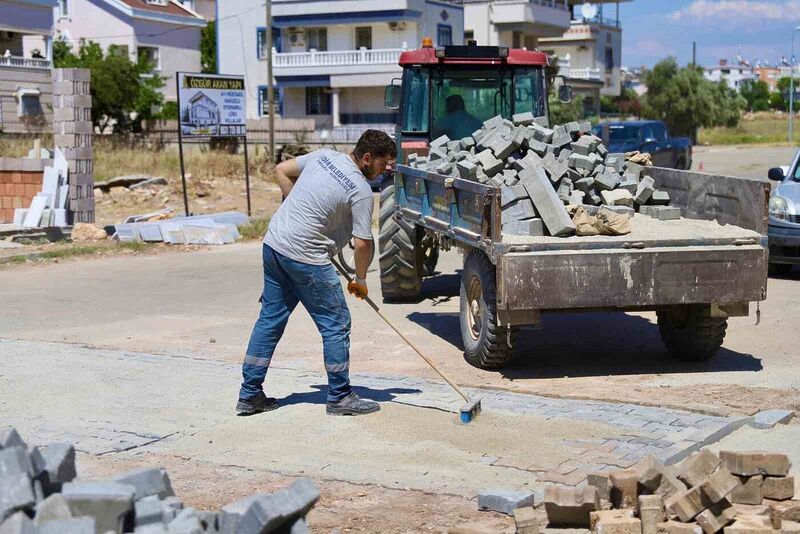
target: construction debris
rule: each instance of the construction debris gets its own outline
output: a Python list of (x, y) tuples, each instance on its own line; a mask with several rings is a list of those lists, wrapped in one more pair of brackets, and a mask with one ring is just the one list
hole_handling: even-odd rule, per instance
[[(689, 456), (678, 466), (666, 466), (653, 456), (649, 456), (630, 469), (607, 473), (597, 473), (589, 477), (589, 485), (583, 488), (547, 487), (545, 493), (545, 509), (550, 526), (574, 526), (591, 529), (595, 534), (715, 534), (723, 530), (725, 534), (780, 534), (800, 531), (800, 501), (794, 501), (794, 477), (789, 475), (790, 463), (785, 454), (752, 451), (722, 451), (718, 455), (706, 449)], [(610, 503), (593, 502), (599, 487), (602, 494), (609, 490)]]
[(155, 177), (147, 175), (126, 175), (109, 179), (107, 181), (94, 184), (94, 189), (102, 191), (107, 194), (112, 188), (121, 187), (133, 189), (155, 185), (167, 185), (167, 180), (163, 177)]
[[(572, 122), (552, 129), (542, 126), (547, 123), (529, 113), (515, 114), (512, 122), (498, 115), (488, 120), (473, 134), (460, 140), (450, 140), (445, 134), (431, 142), (428, 156), (409, 155), (408, 166), (450, 177), (473, 181), (501, 189), (502, 201), (502, 232), (506, 235), (620, 235), (630, 232), (629, 220), (637, 210), (646, 213), (642, 208), (669, 205), (668, 192), (655, 189), (655, 180), (642, 174), (651, 163), (649, 153), (609, 153), (601, 139), (591, 134), (591, 124)], [(566, 211), (565, 206), (610, 207), (616, 212), (615, 216), (599, 215), (613, 220), (596, 224), (592, 217), (598, 217), (598, 213), (590, 213), (588, 220), (584, 212)], [(651, 216), (660, 220), (680, 218), (680, 208), (673, 208), (646, 212)]]
[(128, 217), (124, 223), (115, 226), (114, 238), (121, 242), (134, 242), (138, 241), (153, 242), (163, 242), (173, 244), (191, 244), (220, 245), (233, 243), (240, 237), (238, 226), (246, 223), (248, 219), (245, 214), (233, 211), (214, 214), (169, 218), (172, 210), (164, 210), (160, 212)]
[(187, 507), (175, 496), (167, 472), (162, 468), (139, 469), (120, 475), (111, 480), (76, 480), (75, 451), (72, 445), (62, 444), (28, 447), (13, 428), (0, 429), (0, 533), (56, 534), (71, 533), (87, 534), (120, 533), (263, 533), (281, 532), (310, 533), (305, 517), (321, 496), (318, 489), (311, 479), (300, 479), (276, 493), (260, 493), (240, 499), (225, 506), (218, 512), (206, 512)]
[(102, 228), (93, 224), (87, 223), (76, 223), (73, 228), (71, 235), (73, 242), (81, 242), (98, 241), (106, 239), (108, 236), (105, 230)]
[(62, 151), (56, 146), (54, 157), (54, 165), (44, 167), (41, 192), (35, 195), (28, 208), (15, 208), (13, 225), (26, 228), (53, 227), (66, 227), (68, 206), (69, 190), (68, 176), (69, 172), (69, 165)]

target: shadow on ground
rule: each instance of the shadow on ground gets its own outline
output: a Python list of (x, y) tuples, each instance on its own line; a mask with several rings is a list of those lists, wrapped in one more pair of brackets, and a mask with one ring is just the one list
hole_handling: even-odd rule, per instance
[[(323, 384), (319, 384), (310, 386), (317, 391), (298, 393), (293, 393), (281, 399), (277, 400), (279, 407), (300, 404), (325, 404), (327, 400), (327, 385)], [(352, 390), (360, 397), (378, 402), (386, 402), (394, 400), (397, 395), (403, 395), (421, 393), (420, 389), (406, 388), (375, 389), (353, 385)]]
[[(524, 327), (518, 335), (515, 361), (499, 371), (506, 379), (602, 376), (638, 374), (760, 371), (763, 367), (759, 358), (723, 347), (711, 361), (698, 363), (677, 361), (670, 358), (663, 345), (656, 324), (647, 318), (620, 312), (589, 312), (579, 313), (548, 314), (543, 316), (541, 328)], [(460, 351), (463, 351), (458, 313), (412, 312), (406, 317), (448, 342)], [(458, 295), (458, 275), (445, 275), (426, 280), (426, 297)]]

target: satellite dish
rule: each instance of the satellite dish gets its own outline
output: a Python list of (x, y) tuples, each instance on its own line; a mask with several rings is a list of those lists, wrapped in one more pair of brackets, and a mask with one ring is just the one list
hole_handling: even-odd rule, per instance
[(581, 14), (584, 19), (592, 19), (597, 16), (598, 10), (596, 6), (587, 2), (581, 5)]

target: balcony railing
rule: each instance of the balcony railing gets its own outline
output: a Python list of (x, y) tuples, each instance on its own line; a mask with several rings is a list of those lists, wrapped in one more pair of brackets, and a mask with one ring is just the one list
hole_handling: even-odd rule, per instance
[(31, 58), (27, 58), (12, 56), (0, 56), (0, 67), (12, 67), (34, 69), (49, 69), (52, 67), (52, 63), (49, 59)]
[(572, 24), (578, 24), (601, 25), (619, 28), (620, 24), (619, 20), (610, 18), (605, 18), (598, 15), (590, 19), (587, 19), (579, 17), (576, 19), (571, 21)]
[[(568, 10), (570, 9), (568, 5), (567, 0), (526, 0), (530, 3), (536, 5), (541, 5), (541, 6), (564, 10)], [(462, 0), (462, 4), (479, 3), (486, 2), (484, 0)], [(519, 0), (493, 0), (498, 3), (509, 2), (519, 2)]]
[(601, 69), (597, 68), (582, 68), (578, 69), (566, 69), (566, 75), (571, 78), (577, 79), (596, 80), (603, 80), (601, 73)]
[(406, 49), (399, 48), (395, 49), (372, 49), (325, 51), (317, 51), (313, 50), (306, 52), (278, 53), (273, 50), (273, 67), (278, 68), (332, 66), (341, 66), (371, 64), (398, 64), (399, 54)]

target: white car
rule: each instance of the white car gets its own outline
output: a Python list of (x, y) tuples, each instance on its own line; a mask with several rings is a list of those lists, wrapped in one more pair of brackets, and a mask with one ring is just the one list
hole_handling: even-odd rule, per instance
[(800, 152), (798, 152), (790, 166), (777, 167), (770, 169), (768, 175), (769, 179), (778, 183), (772, 190), (769, 202), (769, 224), (768, 228), (769, 246), (769, 268), (771, 274), (784, 275), (790, 274), (794, 266), (800, 264)]

